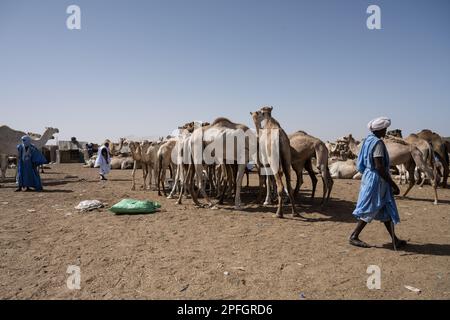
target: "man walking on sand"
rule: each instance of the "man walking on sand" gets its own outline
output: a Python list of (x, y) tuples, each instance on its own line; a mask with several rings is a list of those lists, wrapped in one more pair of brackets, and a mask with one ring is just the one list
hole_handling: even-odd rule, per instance
[(109, 144), (110, 143), (106, 142), (103, 146), (99, 148), (97, 158), (94, 167), (99, 168), (100, 168), (99, 172), (100, 178), (100, 180), (105, 181), (107, 180), (105, 176), (111, 171), (111, 158), (109, 148)]
[(391, 120), (384, 117), (380, 117), (369, 122), (368, 127), (371, 132), (364, 141), (358, 156), (357, 163), (357, 169), (362, 175), (360, 191), (357, 204), (353, 214), (358, 220), (357, 225), (350, 237), (349, 241), (351, 245), (366, 248), (371, 246), (360, 240), (359, 236), (364, 227), (373, 220), (378, 220), (384, 223), (392, 239), (394, 249), (404, 246), (407, 242), (397, 238), (394, 229), (394, 224), (400, 223), (400, 220), (394, 196), (400, 194), (400, 190), (391, 177), (389, 172), (390, 164), (389, 155), (385, 145), (382, 139), (386, 136), (387, 129), (391, 124)]

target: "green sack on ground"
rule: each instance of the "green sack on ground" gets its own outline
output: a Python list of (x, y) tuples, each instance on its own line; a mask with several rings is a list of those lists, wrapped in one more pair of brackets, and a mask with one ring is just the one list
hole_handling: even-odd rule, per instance
[(123, 199), (118, 203), (111, 207), (109, 210), (116, 214), (138, 214), (153, 213), (157, 211), (162, 206), (158, 202), (148, 201), (143, 201), (132, 199)]

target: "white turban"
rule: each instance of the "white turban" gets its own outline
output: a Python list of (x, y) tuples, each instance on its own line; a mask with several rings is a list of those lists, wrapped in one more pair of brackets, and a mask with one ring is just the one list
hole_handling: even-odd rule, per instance
[(370, 121), (367, 126), (368, 126), (368, 129), (373, 132), (376, 131), (382, 130), (387, 128), (391, 125), (391, 121), (389, 118), (385, 117), (380, 117)]

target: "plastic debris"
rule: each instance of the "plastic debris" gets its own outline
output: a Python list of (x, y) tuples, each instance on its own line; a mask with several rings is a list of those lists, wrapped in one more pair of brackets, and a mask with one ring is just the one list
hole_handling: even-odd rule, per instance
[(90, 211), (104, 207), (104, 204), (98, 200), (86, 200), (81, 202), (74, 208), (83, 212)]
[(189, 284), (187, 285), (180, 290), (180, 292), (184, 292), (189, 288)]
[(306, 297), (304, 293), (302, 293), (304, 292), (300, 293), (299, 297), (300, 295), (300, 299), (306, 299)]
[(422, 293), (421, 292), (421, 290), (417, 288), (410, 286), (405, 286), (406, 290), (407, 288), (408, 290), (418, 294)]
[(110, 211), (116, 214), (140, 214), (153, 213), (159, 210), (161, 206), (158, 202), (148, 201), (143, 201), (132, 199), (124, 199), (110, 208)]
[(226, 271), (227, 272), (224, 272), (225, 277), (226, 276), (229, 276), (230, 274), (230, 273)]
[(233, 268), (234, 270), (245, 271), (245, 268), (243, 267), (235, 267)]
[(36, 212), (36, 210), (34, 209), (28, 209), (27, 212), (32, 213)]

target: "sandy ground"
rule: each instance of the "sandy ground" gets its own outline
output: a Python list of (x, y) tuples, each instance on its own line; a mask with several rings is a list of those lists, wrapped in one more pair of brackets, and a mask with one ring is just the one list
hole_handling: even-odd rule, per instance
[[(95, 169), (84, 169), (77, 165), (54, 165), (43, 176), (46, 193), (15, 193), (12, 181), (0, 187), (0, 298), (5, 299), (286, 299), (300, 299), (302, 294), (307, 299), (450, 299), (450, 189), (439, 191), (441, 202), (438, 206), (432, 205), (432, 187), (414, 188), (409, 199), (398, 199), (398, 205), (402, 221), (397, 230), (399, 236), (409, 241), (409, 245), (401, 251), (393, 251), (388, 235), (383, 225), (377, 222), (370, 224), (363, 232), (362, 239), (376, 246), (370, 249), (363, 249), (350, 246), (347, 241), (355, 222), (351, 214), (357, 198), (359, 181), (336, 180), (330, 204), (322, 211), (318, 203), (312, 204), (308, 197), (310, 185), (307, 177), (299, 203), (299, 210), (308, 220), (294, 218), (289, 214), (282, 220), (271, 217), (276, 207), (264, 208), (256, 204), (255, 193), (246, 190), (243, 199), (246, 205), (242, 211), (234, 211), (231, 202), (217, 210), (195, 208), (189, 198), (178, 206), (171, 200), (160, 197), (153, 191), (130, 191), (130, 171), (113, 171), (107, 183), (99, 183)], [(81, 200), (98, 199), (111, 205), (127, 197), (160, 201), (163, 209), (156, 214), (117, 216), (104, 209), (88, 213), (79, 213), (74, 208)], [(369, 265), (378, 265), (381, 269), (381, 290), (369, 290), (365, 284), (369, 276), (366, 272)], [(81, 290), (69, 290), (66, 283), (69, 276), (66, 272), (69, 265), (79, 266), (81, 270)], [(422, 294), (416, 294), (405, 289), (405, 285), (421, 288)], [(253, 176), (251, 185), (257, 185)]]

